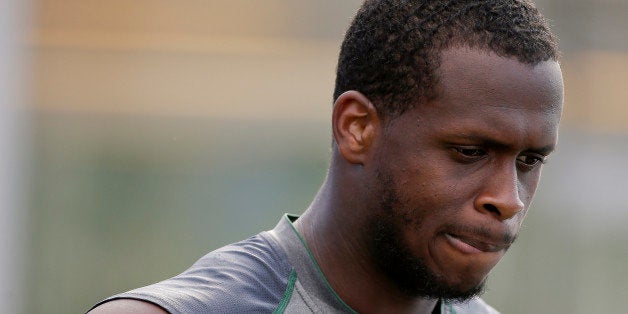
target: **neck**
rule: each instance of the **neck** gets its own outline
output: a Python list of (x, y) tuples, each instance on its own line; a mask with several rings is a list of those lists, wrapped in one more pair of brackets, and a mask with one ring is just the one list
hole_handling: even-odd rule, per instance
[(332, 170), (310, 206), (306, 211), (295, 223), (296, 228), (302, 236), (327, 279), (337, 294), (357, 312), (431, 313), (438, 300), (416, 297), (409, 297), (405, 295), (386, 277), (381, 273), (371, 261), (364, 238), (370, 236), (364, 232), (365, 220), (363, 213), (365, 206), (357, 200), (363, 200), (361, 192), (356, 190), (357, 185), (346, 182), (335, 182)]

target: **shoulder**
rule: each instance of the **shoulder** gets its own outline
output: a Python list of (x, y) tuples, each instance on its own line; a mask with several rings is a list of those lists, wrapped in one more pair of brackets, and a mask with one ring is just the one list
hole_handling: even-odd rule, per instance
[(186, 271), (174, 277), (152, 285), (130, 291), (113, 297), (104, 301), (123, 298), (141, 300), (159, 305), (171, 313), (202, 312), (272, 312), (277, 306), (284, 294), (292, 268), (280, 246), (268, 235), (264, 232), (245, 240), (223, 247), (204, 256)]

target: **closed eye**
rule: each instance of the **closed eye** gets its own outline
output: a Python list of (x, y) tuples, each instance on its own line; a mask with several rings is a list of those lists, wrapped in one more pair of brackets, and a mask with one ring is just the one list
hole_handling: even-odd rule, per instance
[(535, 154), (524, 154), (526, 155), (521, 155), (517, 157), (517, 162), (520, 167), (524, 170), (528, 171), (533, 169), (534, 168), (539, 166), (546, 162), (546, 156)]
[(452, 148), (456, 153), (457, 157), (464, 162), (471, 162), (479, 160), (487, 156), (488, 154), (487, 150), (483, 148), (479, 147), (471, 146), (457, 146)]

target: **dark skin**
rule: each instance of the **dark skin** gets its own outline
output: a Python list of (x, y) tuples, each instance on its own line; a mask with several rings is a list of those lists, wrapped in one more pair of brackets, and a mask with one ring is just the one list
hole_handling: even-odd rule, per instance
[[(329, 282), (342, 299), (355, 310), (362, 313), (431, 313), (438, 299), (405, 293), (394, 279), (380, 269), (370, 249), (372, 244), (369, 226), (387, 216), (385, 226), (395, 230), (401, 247), (410, 257), (421, 259), (427, 268), (441, 280), (443, 285), (466, 292), (482, 285), (490, 271), (504, 254), (518, 232), (531, 202), (540, 177), (543, 160), (554, 149), (562, 106), (563, 83), (559, 64), (554, 61), (541, 62), (535, 66), (525, 65), (512, 58), (505, 58), (483, 51), (464, 48), (451, 48), (442, 52), (441, 66), (439, 70), (439, 97), (392, 119), (381, 116), (368, 98), (356, 91), (345, 92), (336, 100), (332, 121), (335, 142), (328, 176), (311, 205), (295, 223)], [(162, 309), (142, 301), (116, 300), (94, 309), (93, 313), (164, 313)], [(381, 195), (393, 191), (397, 199), (389, 213), (381, 213)], [(388, 179), (383, 185), (382, 176)]]
[(336, 145), (328, 178), (311, 206), (296, 223), (328, 280), (345, 302), (359, 312), (430, 313), (436, 303), (436, 299), (404, 294), (395, 282), (381, 272), (368, 252), (369, 235), (365, 231), (372, 220), (380, 218), (371, 204), (377, 204), (381, 181), (376, 177), (383, 172), (389, 174), (399, 197), (396, 220), (391, 223), (401, 232), (401, 241), (409, 253), (424, 260), (429, 270), (443, 278), (444, 283), (464, 291), (481, 285), (492, 268), (504, 254), (517, 233), (526, 214), (539, 180), (542, 162), (555, 146), (562, 104), (562, 79), (558, 63), (553, 61), (543, 62), (534, 67), (481, 51), (462, 48), (453, 48), (443, 52), (440, 73), (440, 97), (427, 104), (421, 105), (390, 121), (383, 121), (367, 98), (355, 91), (346, 92), (336, 102), (333, 118), (333, 128)]

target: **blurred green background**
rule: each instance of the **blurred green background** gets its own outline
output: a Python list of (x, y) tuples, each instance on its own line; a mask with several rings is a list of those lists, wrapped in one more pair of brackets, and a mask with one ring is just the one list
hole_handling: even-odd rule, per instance
[[(331, 99), (338, 45), (360, 1), (266, 0), (158, 1), (34, 0), (28, 8), (30, 17), (26, 47), (30, 61), (27, 71), (28, 106), (25, 159), (29, 183), (26, 192), (27, 221), (21, 245), (26, 248), (23, 281), (23, 312), (28, 313), (80, 313), (105, 297), (178, 274), (210, 250), (273, 227), (283, 212), (300, 213), (307, 207), (324, 177), (329, 157)], [(519, 240), (493, 272), (485, 299), (504, 313), (622, 313), (628, 308), (628, 189), (625, 181), (628, 174), (628, 37), (628, 1), (615, 0), (537, 0), (561, 41), (566, 89), (566, 106), (558, 150), (544, 169), (544, 177)]]

